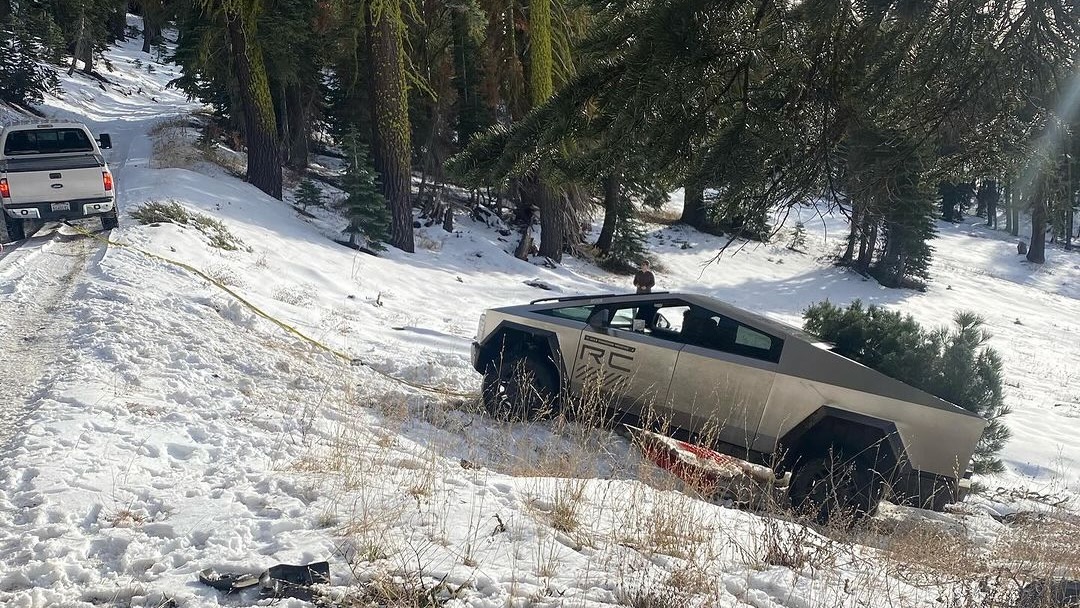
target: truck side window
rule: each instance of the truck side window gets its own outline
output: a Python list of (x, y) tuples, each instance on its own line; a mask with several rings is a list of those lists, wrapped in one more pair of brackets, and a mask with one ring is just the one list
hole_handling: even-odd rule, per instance
[(732, 354), (778, 363), (783, 346), (783, 340), (717, 313), (696, 307), (692, 307), (687, 311), (683, 324), (683, 341), (688, 344)]
[(555, 317), (575, 321), (586, 322), (594, 309), (594, 306), (574, 306), (570, 307), (557, 308), (538, 312)]

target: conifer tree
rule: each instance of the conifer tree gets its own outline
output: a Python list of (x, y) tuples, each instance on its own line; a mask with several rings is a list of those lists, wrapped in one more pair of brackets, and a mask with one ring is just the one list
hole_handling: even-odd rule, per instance
[(324, 200), (322, 192), (311, 179), (305, 178), (299, 183), (295, 197), (297, 202), (304, 211), (310, 206), (320, 207), (324, 204)]
[(953, 328), (924, 329), (910, 316), (875, 306), (865, 307), (857, 300), (844, 309), (825, 301), (811, 306), (803, 313), (807, 331), (835, 345), (835, 352), (984, 417), (990, 422), (976, 448), (972, 466), (977, 474), (999, 473), (1005, 468), (998, 456), (1011, 434), (1000, 419), (1010, 412), (1003, 398), (1003, 367), (999, 356), (994, 349), (986, 345), (991, 335), (983, 329), (983, 319), (974, 313), (960, 312), (955, 315)]
[(624, 191), (618, 197), (615, 209), (615, 218), (610, 243), (600, 258), (600, 264), (616, 272), (629, 272), (647, 260), (647, 252), (645, 244), (646, 230), (637, 217), (637, 212), (633, 202)]
[(38, 62), (45, 53), (42, 41), (27, 29), (27, 20), (20, 15), (14, 15), (0, 20), (0, 101), (18, 104), (42, 103), (44, 93), (58, 86), (57, 76), (55, 70)]
[(350, 222), (345, 231), (353, 245), (361, 246), (361, 239), (365, 241), (368, 247), (377, 250), (384, 249), (383, 243), (390, 237), (391, 217), (386, 200), (381, 191), (378, 181), (378, 177), (370, 161), (366, 147), (354, 132), (343, 137), (342, 146), (346, 161), (346, 166), (342, 186), (346, 194), (344, 203), (345, 213)]

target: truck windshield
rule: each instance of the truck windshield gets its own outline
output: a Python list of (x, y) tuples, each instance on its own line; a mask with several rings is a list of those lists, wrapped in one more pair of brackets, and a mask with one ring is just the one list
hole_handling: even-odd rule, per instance
[(93, 143), (84, 130), (77, 128), (51, 128), (20, 131), (14, 131), (8, 135), (4, 147), (4, 155), (46, 154), (68, 152), (94, 152)]

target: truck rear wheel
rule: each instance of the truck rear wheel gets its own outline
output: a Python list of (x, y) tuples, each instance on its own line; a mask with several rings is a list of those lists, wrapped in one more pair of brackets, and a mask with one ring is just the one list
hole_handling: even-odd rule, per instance
[(823, 454), (810, 455), (795, 468), (788, 495), (791, 506), (799, 514), (805, 515), (820, 524), (853, 523), (876, 512), (884, 490), (884, 482), (871, 463), (859, 458), (846, 459), (839, 450), (831, 449)]
[(108, 231), (118, 227), (118, 213), (115, 207), (112, 211), (101, 216), (102, 229)]
[(25, 228), (23, 220), (12, 218), (4, 214), (5, 225), (7, 238), (6, 242), (11, 242), (25, 239)]
[(533, 420), (555, 411), (558, 394), (558, 381), (550, 363), (533, 351), (500, 361), (494, 361), (488, 365), (484, 375), (482, 387), (482, 397), (485, 409), (495, 417), (516, 421)]

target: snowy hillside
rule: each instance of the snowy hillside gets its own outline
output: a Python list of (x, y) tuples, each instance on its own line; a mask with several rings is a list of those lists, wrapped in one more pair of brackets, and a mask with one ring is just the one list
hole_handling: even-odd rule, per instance
[[(460, 216), (452, 234), (435, 227), (419, 229), (417, 254), (366, 255), (332, 242), (333, 216), (321, 210), (315, 222), (197, 156), (176, 151), (187, 139), (175, 120), (199, 108), (165, 86), (177, 68), (155, 62), (133, 42), (109, 51), (111, 85), (75, 75), (41, 108), (47, 115), (79, 119), (111, 135), (122, 218), (110, 247), (65, 228), (38, 236), (0, 258), (0, 385), (12, 404), (0, 440), (0, 606), (234, 606), (254, 604), (254, 596), (227, 596), (196, 581), (199, 570), (258, 573), (276, 563), (331, 562), (330, 600), (362, 599), (376, 605), (419, 605), (425, 593), (448, 606), (975, 606), (999, 592), (977, 584), (1020, 558), (1043, 569), (1080, 567), (1072, 543), (1080, 482), (1080, 443), (1072, 433), (1080, 413), (1080, 255), (1050, 248), (1045, 266), (1023, 264), (1010, 237), (970, 223), (941, 226), (928, 291), (888, 290), (828, 263), (846, 231), (842, 221), (802, 211), (809, 235), (806, 254), (789, 251), (783, 238), (771, 245), (737, 244), (711, 264), (722, 240), (678, 226), (650, 226), (659, 289), (702, 292), (796, 325), (805, 306), (824, 299), (843, 304), (857, 298), (911, 313), (922, 323), (945, 324), (960, 309), (983, 314), (1007, 369), (1012, 439), (1004, 454), (1007, 473), (978, 480), (990, 490), (964, 504), (962, 513), (936, 515), (888, 506), (871, 528), (850, 539), (828, 536), (778, 518), (699, 501), (681, 492), (617, 435), (562, 422), (508, 425), (479, 413), (472, 397), (480, 382), (469, 363), (469, 345), (483, 309), (547, 296), (629, 290), (629, 280), (573, 258), (554, 269), (508, 255), (515, 242), (492, 227)], [(176, 203), (223, 225), (140, 224), (126, 214), (150, 202)], [(1037, 533), (1002, 516), (1035, 509), (1048, 524)], [(355, 366), (281, 328), (254, 309), (361, 363)], [(177, 262), (225, 284), (253, 309)], [(214, 246), (213, 234), (237, 238), (235, 251)], [(288, 598), (275, 606), (310, 606)]]

